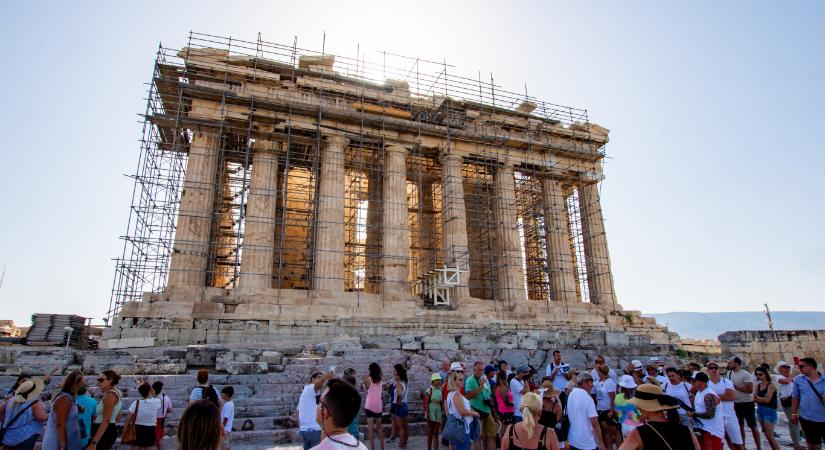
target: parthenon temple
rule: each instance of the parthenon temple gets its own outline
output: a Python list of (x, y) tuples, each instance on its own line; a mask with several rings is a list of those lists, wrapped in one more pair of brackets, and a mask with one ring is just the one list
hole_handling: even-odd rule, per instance
[(117, 262), (109, 315), (114, 325), (105, 337), (113, 343), (135, 339), (173, 340), (181, 344), (242, 342), (250, 337), (369, 333), (403, 334), (409, 330), (538, 329), (618, 330), (638, 334), (663, 333), (653, 322), (618, 306), (599, 192), (609, 130), (590, 122), (586, 110), (552, 104), (501, 88), (492, 77), (467, 77), (448, 64), (380, 52), (346, 57), (284, 45), (191, 33), (185, 47), (159, 48), (149, 89), (139, 164), (122, 257)]

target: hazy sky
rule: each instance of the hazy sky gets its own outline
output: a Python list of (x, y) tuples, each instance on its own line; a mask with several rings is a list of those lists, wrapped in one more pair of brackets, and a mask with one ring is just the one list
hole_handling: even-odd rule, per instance
[(825, 310), (825, 211), (825, 148), (821, 134), (825, 124), (825, 2), (537, 2), (347, 2), (207, 2), (8, 2), (0, 15), (0, 83), (3, 87), (0, 154), (0, 267), (7, 266), (0, 294), (0, 316), (28, 325), (31, 312), (63, 312), (101, 318), (108, 305), (113, 276), (113, 257), (120, 256), (133, 183), (122, 174), (133, 173), (138, 160), (141, 112), (158, 42), (171, 47), (184, 46), (189, 30), (254, 40), (259, 30), (267, 41), (291, 43), (295, 35), (303, 48), (320, 48), (324, 30), (328, 52), (354, 56), (358, 43), (365, 54), (379, 50), (450, 62), (458, 74), (494, 73), (497, 84), (519, 92), (526, 82), (531, 95), (551, 102), (587, 108), (592, 121), (611, 129), (603, 201), (617, 293), (623, 307), (649, 312), (758, 310), (765, 301), (775, 310)]

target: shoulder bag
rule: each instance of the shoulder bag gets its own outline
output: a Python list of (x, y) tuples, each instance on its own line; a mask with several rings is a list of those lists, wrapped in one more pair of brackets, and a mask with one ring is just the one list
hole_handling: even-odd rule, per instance
[(455, 394), (454, 394), (448, 398), (448, 409), (446, 421), (442, 435), (443, 438), (455, 445), (462, 445), (465, 441), (465, 424), (463, 418), (459, 418), (449, 413), (449, 406), (453, 399)]
[(40, 400), (37, 400), (30, 403), (19, 410), (12, 418), (9, 422), (7, 426), (0, 426), (0, 446), (2, 446), (2, 442), (4, 438), (5, 434), (8, 429), (12, 428), (12, 426), (21, 415)]
[(140, 400), (136, 400), (136, 406), (134, 414), (130, 418), (124, 426), (122, 431), (121, 438), (121, 443), (126, 445), (130, 445), (136, 442), (136, 420), (139, 410), (140, 404)]

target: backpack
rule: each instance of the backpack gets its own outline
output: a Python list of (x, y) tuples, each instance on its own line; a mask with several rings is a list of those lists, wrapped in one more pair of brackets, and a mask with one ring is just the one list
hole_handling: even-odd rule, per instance
[(221, 405), (220, 403), (220, 399), (217, 392), (213, 386), (209, 385), (205, 386), (198, 386), (202, 390), (201, 397), (203, 400), (207, 400), (214, 404), (214, 405), (220, 409)]
[[(12, 417), (7, 426), (3, 426), (0, 422), (0, 445), (2, 445), (2, 441), (4, 437), (7, 430), (13, 428), (14, 424), (21, 415), (35, 404), (39, 402), (39, 399), (29, 403), (25, 406), (19, 409), (16, 414)], [(1, 405), (6, 409), (6, 404)]]

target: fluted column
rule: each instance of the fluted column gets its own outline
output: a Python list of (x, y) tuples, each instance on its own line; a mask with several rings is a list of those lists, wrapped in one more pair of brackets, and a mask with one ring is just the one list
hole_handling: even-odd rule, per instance
[(444, 154), (442, 158), (442, 218), (443, 222), (442, 229), (442, 244), (444, 251), (444, 262), (450, 266), (458, 266), (467, 273), (461, 273), (461, 284), (454, 289), (456, 297), (469, 297), (468, 281), (470, 277), (467, 227), (462, 174), (462, 167), (463, 159), (460, 155)]
[(590, 302), (609, 306), (617, 306), (610, 261), (605, 231), (598, 187), (597, 183), (579, 185), (579, 199), (582, 224), (583, 240), (590, 298)]
[(372, 165), (367, 169), (368, 189), (367, 223), (365, 249), (365, 274), (364, 291), (370, 293), (380, 293), (381, 281), (381, 245), (382, 203), (383, 191), (381, 171), (378, 160), (374, 160)]
[(542, 182), (543, 197), (545, 216), (547, 259), (551, 289), (552, 300), (557, 301), (574, 302), (578, 300), (576, 289), (575, 268), (575, 263), (570, 243), (570, 224), (567, 206), (563, 190), (559, 181), (551, 178), (544, 178)]
[(278, 155), (282, 144), (270, 141), (258, 141), (253, 146), (253, 162), (245, 218), (240, 277), (240, 285), (242, 289), (254, 289), (271, 288), (273, 284), (273, 264), (275, 232), (276, 197), (277, 193)]
[(315, 290), (340, 292), (344, 290), (344, 153), (349, 140), (342, 136), (331, 136), (326, 139), (326, 144), (322, 152), (322, 159), (319, 179), (318, 200), (318, 211), (316, 221), (314, 264), (314, 282), (313, 286)]
[(515, 190), (515, 183), (513, 167), (509, 166), (498, 167), (495, 175), (496, 199), (496, 232), (498, 244), (498, 300), (509, 302), (513, 304), (527, 300), (525, 285), (525, 279), (522, 264), (521, 243), (518, 229)]
[(211, 222), (214, 202), (218, 153), (220, 145), (220, 136), (217, 132), (196, 131), (192, 138), (181, 197), (175, 237), (170, 265), (170, 270), (167, 283), (167, 287), (205, 287)]
[(408, 152), (407, 148), (397, 145), (388, 145), (385, 150), (383, 193), (383, 242), (382, 263), (384, 283), (383, 293), (409, 294), (410, 290), (409, 282), (410, 244), (408, 217), (406, 174), (406, 156)]

